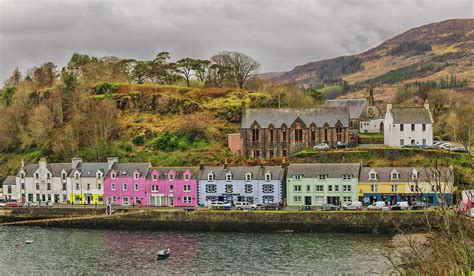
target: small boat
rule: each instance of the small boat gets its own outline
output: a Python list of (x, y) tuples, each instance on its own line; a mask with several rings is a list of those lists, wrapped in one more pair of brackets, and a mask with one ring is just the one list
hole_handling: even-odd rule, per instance
[(170, 252), (171, 252), (169, 248), (167, 249), (158, 251), (157, 255), (157, 259), (165, 259), (169, 257), (170, 256)]
[(32, 244), (33, 242), (33, 240), (26, 240), (25, 243), (28, 244)]

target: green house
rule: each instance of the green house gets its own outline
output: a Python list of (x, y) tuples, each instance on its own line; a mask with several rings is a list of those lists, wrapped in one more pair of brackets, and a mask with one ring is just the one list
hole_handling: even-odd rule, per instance
[(360, 163), (331, 164), (314, 163), (310, 164), (290, 164), (288, 168), (287, 179), (287, 207), (320, 206), (323, 204), (328, 203), (337, 205), (346, 204), (353, 201), (358, 201), (358, 193), (357, 189), (360, 167)]

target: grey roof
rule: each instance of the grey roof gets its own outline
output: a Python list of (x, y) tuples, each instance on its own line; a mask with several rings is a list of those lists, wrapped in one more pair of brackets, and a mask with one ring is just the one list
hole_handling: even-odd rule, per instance
[(215, 180), (225, 180), (227, 172), (231, 171), (233, 180), (245, 180), (245, 176), (249, 171), (252, 175), (252, 180), (264, 180), (266, 172), (270, 171), (273, 180), (279, 180), (283, 179), (284, 169), (280, 166), (267, 166), (263, 167), (259, 166), (253, 166), (249, 167), (228, 167), (227, 169), (223, 167), (205, 167), (201, 175), (200, 179), (207, 180), (209, 173), (212, 172), (215, 176)]
[(166, 179), (167, 173), (171, 171), (175, 171), (176, 175), (175, 177), (178, 179), (182, 179), (183, 177), (183, 173), (188, 169), (191, 173), (191, 179), (197, 179), (199, 171), (199, 167), (162, 167), (160, 168), (150, 168), (147, 178), (150, 179), (151, 177), (151, 173), (156, 169), (159, 173), (159, 179)]
[(81, 173), (81, 177), (93, 177), (95, 178), (98, 171), (101, 170), (105, 177), (106, 172), (107, 174), (107, 170), (108, 166), (107, 163), (81, 163), (83, 162), (79, 163), (77, 167), (71, 171), (70, 176), (73, 177), (76, 170), (80, 172)]
[(351, 119), (355, 119), (360, 118), (362, 114), (364, 109), (368, 104), (368, 100), (366, 99), (336, 99), (332, 100), (328, 100), (327, 99), (323, 106), (332, 107), (347, 107), (349, 111), (349, 115)]
[(309, 163), (305, 164), (290, 164), (288, 168), (288, 178), (296, 174), (300, 174), (307, 178), (316, 178), (318, 175), (323, 174), (328, 175), (329, 178), (340, 178), (344, 174), (352, 174), (355, 178), (359, 176), (360, 167), (360, 163), (333, 163), (335, 164), (327, 163)]
[(396, 124), (433, 124), (432, 119), (429, 110), (423, 107), (392, 107), (390, 110), (395, 125)]
[[(46, 167), (52, 174), (53, 177), (61, 177), (61, 173), (64, 169), (68, 174), (70, 172), (72, 164), (70, 163), (48, 163)], [(26, 177), (32, 177), (34, 173), (38, 170), (40, 164), (36, 163), (34, 164), (30, 164), (25, 166), (24, 169), (26, 173)], [(20, 170), (17, 174), (17, 176), (20, 176)]]
[(2, 185), (15, 185), (16, 183), (16, 177), (14, 176), (7, 176), (7, 178), (3, 181)]
[[(434, 177), (435, 169), (427, 167), (362, 167), (359, 182), (372, 182), (376, 183), (385, 182), (416, 182), (412, 177), (412, 172), (414, 168), (418, 173), (418, 182), (434, 181)], [(439, 168), (442, 180), (447, 180), (451, 181), (452, 175), (452, 170), (450, 173), (448, 167)], [(391, 180), (391, 174), (395, 169), (401, 175), (399, 180)], [(377, 180), (369, 180), (369, 174), (372, 169), (377, 173)]]
[(276, 108), (254, 109), (244, 109), (241, 125), (241, 128), (250, 128), (255, 121), (263, 128), (267, 128), (271, 123), (276, 128), (280, 128), (284, 123), (288, 128), (293, 124), (298, 117), (309, 127), (313, 123), (318, 127), (322, 127), (326, 122), (333, 128), (339, 120), (342, 123), (343, 127), (348, 127), (349, 121), (349, 112), (347, 108), (343, 107), (336, 108), (330, 107), (321, 107), (317, 108)]
[(151, 167), (151, 163), (145, 163), (141, 162), (143, 163), (114, 163), (114, 164), (111, 169), (107, 172), (107, 176), (113, 170), (115, 170), (119, 172), (119, 177), (123, 177), (124, 176), (128, 177), (133, 176), (133, 172), (136, 170), (141, 171), (143, 177), (146, 177), (148, 173), (149, 168)]

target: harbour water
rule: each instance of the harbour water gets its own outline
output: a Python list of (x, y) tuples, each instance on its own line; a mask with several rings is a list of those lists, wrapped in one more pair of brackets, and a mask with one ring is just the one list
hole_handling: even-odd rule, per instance
[[(56, 274), (66, 275), (75, 274), (162, 274), (176, 273), (193, 274), (199, 273), (212, 274), (244, 273), (249, 274), (275, 274), (304, 273), (324, 275), (374, 275), (387, 273), (388, 265), (382, 254), (382, 250), (388, 250), (391, 237), (353, 234), (277, 233), (206, 233), (184, 232), (149, 232), (21, 227), (0, 227), (0, 274), (6, 275), (32, 273), (45, 275)], [(156, 251), (169, 247), (173, 252), (167, 260), (156, 260)], [(26, 244), (25, 240), (32, 240), (33, 244)]]

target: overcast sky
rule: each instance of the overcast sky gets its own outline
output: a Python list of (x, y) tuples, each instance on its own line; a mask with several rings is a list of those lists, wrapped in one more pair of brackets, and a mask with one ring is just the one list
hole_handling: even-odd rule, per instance
[(152, 59), (159, 51), (170, 51), (173, 61), (182, 57), (207, 58), (222, 50), (234, 50), (248, 54), (261, 63), (260, 72), (289, 70), (298, 65), (317, 60), (361, 52), (378, 45), (386, 39), (416, 26), (452, 18), (474, 18), (473, 0), (351, 0), (290, 1), (266, 0), (135, 0), (125, 1), (103, 0), (99, 1), (79, 0), (0, 0), (0, 84), (8, 77), (17, 65), (22, 71), (50, 60), (62, 68), (74, 52), (84, 53), (96, 56), (115, 56), (139, 59)]

